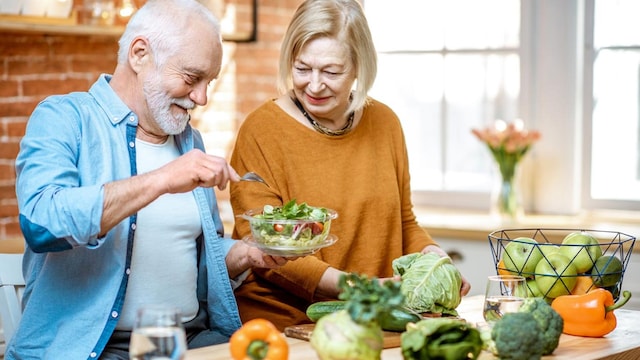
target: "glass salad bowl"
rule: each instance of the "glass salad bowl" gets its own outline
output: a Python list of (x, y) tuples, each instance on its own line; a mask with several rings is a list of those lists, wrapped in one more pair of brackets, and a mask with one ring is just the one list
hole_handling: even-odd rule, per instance
[(270, 255), (283, 256), (302, 256), (311, 254), (324, 247), (329, 246), (336, 242), (338, 238), (330, 234), (331, 221), (337, 217), (337, 213), (331, 209), (310, 206), (305, 203), (297, 204), (294, 200), (282, 206), (275, 206), (267, 205), (262, 208), (249, 210), (238, 216), (250, 222), (251, 235), (246, 237), (242, 240), (248, 244), (259, 248)]

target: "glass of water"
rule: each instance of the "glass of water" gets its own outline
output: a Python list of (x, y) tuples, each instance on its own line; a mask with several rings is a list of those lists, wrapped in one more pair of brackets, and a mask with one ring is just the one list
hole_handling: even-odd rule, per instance
[(139, 309), (137, 315), (135, 324), (131, 336), (129, 353), (130, 352), (130, 360), (158, 360), (162, 359), (173, 360), (183, 359), (187, 349), (185, 332), (181, 320), (180, 311), (175, 308), (160, 306), (146, 306)]
[(488, 277), (483, 310), (483, 318), (489, 323), (499, 320), (505, 313), (513, 312), (517, 312), (522, 304), (527, 294), (526, 280), (524, 277), (515, 275), (495, 275)]

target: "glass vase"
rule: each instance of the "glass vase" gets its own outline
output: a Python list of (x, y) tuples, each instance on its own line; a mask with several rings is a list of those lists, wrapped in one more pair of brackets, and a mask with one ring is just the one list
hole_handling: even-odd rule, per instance
[(500, 217), (503, 222), (514, 222), (519, 218), (524, 215), (524, 211), (519, 180), (520, 168), (517, 163), (511, 166), (507, 169), (503, 166), (498, 166), (498, 178), (491, 197), (492, 205), (492, 213)]

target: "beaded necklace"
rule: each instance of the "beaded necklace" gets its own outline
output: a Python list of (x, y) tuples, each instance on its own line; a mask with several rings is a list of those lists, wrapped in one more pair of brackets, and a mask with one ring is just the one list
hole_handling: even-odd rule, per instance
[(296, 97), (292, 97), (291, 99), (301, 112), (306, 119), (308, 120), (315, 130), (323, 134), (331, 136), (339, 136), (344, 134), (350, 131), (353, 124), (354, 112), (350, 113), (345, 126), (337, 130), (333, 130), (326, 127), (320, 124), (309, 115), (300, 102)]

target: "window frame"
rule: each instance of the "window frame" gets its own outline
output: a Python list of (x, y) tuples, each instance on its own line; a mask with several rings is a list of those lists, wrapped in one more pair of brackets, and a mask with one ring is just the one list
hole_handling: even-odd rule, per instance
[(623, 210), (636, 210), (640, 209), (640, 201), (628, 200), (606, 199), (594, 199), (591, 195), (591, 172), (592, 168), (591, 155), (591, 146), (593, 137), (592, 128), (594, 103), (593, 90), (593, 73), (597, 52), (594, 47), (595, 25), (595, 0), (588, 0), (585, 2), (584, 31), (584, 88), (583, 95), (584, 113), (583, 124), (584, 134), (583, 153), (585, 165), (583, 169), (582, 178), (584, 181), (584, 185), (581, 198), (582, 206), (585, 210), (600, 210), (604, 209)]

